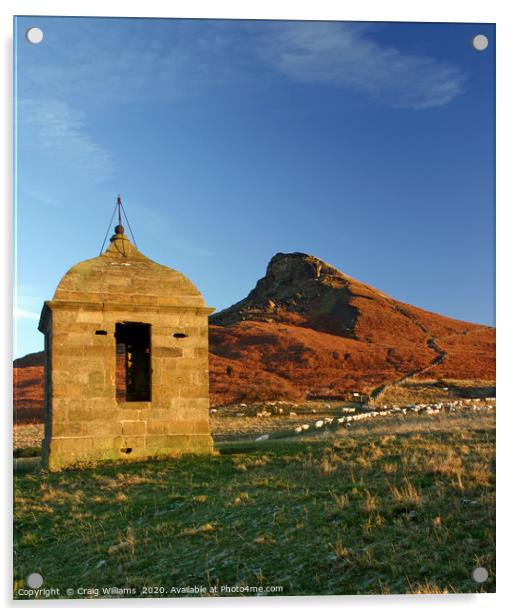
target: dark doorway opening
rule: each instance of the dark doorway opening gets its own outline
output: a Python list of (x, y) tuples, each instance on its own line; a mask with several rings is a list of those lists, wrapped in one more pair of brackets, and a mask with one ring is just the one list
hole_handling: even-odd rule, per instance
[(116, 344), (116, 398), (118, 402), (131, 401), (151, 401), (151, 328), (150, 324), (126, 322), (116, 324), (115, 334)]

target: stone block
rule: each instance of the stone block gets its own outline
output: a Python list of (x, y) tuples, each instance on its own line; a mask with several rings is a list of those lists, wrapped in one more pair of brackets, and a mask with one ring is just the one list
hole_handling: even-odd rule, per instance
[(154, 357), (159, 358), (175, 358), (182, 357), (184, 352), (182, 348), (172, 347), (159, 346), (157, 347), (153, 347), (153, 353)]
[(103, 319), (103, 313), (100, 311), (79, 311), (76, 316), (76, 321), (80, 323), (90, 323), (94, 325), (102, 323)]
[(52, 434), (54, 437), (67, 436), (78, 436), (82, 434), (81, 427), (81, 422), (69, 421), (63, 423), (55, 421), (52, 424)]
[(213, 453), (213, 441), (211, 435), (207, 434), (205, 435), (172, 435), (150, 436), (146, 438), (146, 448), (150, 455), (171, 455), (185, 453), (202, 453), (206, 454)]
[(55, 359), (60, 358), (66, 358), (66, 364), (71, 360), (68, 358), (75, 358), (73, 357), (81, 358), (84, 353), (84, 345), (80, 344), (75, 344), (72, 342), (66, 344), (65, 343), (61, 344), (57, 343), (53, 345), (53, 351)]
[(91, 386), (100, 385), (104, 385), (105, 383), (105, 371), (101, 370), (97, 371), (89, 372), (88, 377), (88, 384), (91, 388)]
[(192, 398), (197, 398), (207, 393), (207, 388), (205, 384), (198, 385), (190, 383), (182, 383), (180, 386), (180, 397), (187, 399)]
[(105, 364), (111, 363), (110, 361), (115, 352), (115, 342), (114, 338), (106, 340), (108, 336), (99, 336), (96, 338), (102, 338), (105, 340), (101, 343), (95, 342), (96, 343), (91, 342), (87, 345), (83, 345), (83, 350), (82, 355), (88, 357), (92, 357)]
[(174, 415), (170, 408), (166, 407), (157, 407), (153, 405), (153, 409), (146, 414), (142, 413), (141, 418), (142, 420), (146, 420), (148, 423), (152, 421), (164, 422), (168, 422), (174, 419)]
[(116, 407), (112, 406), (94, 406), (91, 404), (86, 408), (70, 408), (68, 411), (68, 416), (70, 421), (79, 421), (83, 423), (92, 422), (97, 422), (101, 421), (106, 422), (113, 422), (118, 421), (119, 415)]
[(146, 426), (147, 422), (138, 420), (123, 420), (119, 422), (121, 426), (121, 430), (122, 436), (135, 435), (144, 435), (146, 432)]
[(78, 382), (77, 384), (72, 382), (73, 383), (52, 383), (52, 396), (54, 399), (60, 397), (67, 399), (75, 399), (73, 400), (81, 399), (82, 392), (84, 391), (84, 386)]
[(169, 421), (147, 421), (147, 435), (168, 434), (184, 434), (195, 433), (195, 428), (191, 421), (179, 421), (174, 418)]

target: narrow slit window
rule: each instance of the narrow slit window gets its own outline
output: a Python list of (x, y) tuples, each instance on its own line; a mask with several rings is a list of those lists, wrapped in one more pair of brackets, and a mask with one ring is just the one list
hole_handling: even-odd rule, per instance
[(142, 323), (117, 323), (115, 331), (116, 347), (116, 398), (118, 402), (131, 401), (151, 401), (151, 325)]

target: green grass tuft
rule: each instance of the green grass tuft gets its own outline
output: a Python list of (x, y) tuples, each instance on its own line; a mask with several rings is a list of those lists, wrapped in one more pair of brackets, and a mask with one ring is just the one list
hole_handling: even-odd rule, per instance
[[(164, 587), (166, 596), (172, 586), (281, 586), (283, 595), (449, 592), (495, 591), (495, 418), (454, 418), (416, 419), (413, 427), (396, 431), (362, 428), (333, 436), (329, 439), (226, 444), (225, 455), (209, 456), (186, 455), (181, 458), (106, 464), (52, 474), (36, 470), (15, 475), (14, 545), (15, 553), (14, 590), (25, 587), (26, 575), (37, 570), (43, 575), (46, 587), (66, 588), (124, 586), (135, 588), (136, 596), (145, 596), (145, 587)], [(477, 566), (488, 568), (489, 580), (480, 586), (471, 579), (471, 571)], [(257, 594), (257, 590), (237, 591), (229, 594)]]

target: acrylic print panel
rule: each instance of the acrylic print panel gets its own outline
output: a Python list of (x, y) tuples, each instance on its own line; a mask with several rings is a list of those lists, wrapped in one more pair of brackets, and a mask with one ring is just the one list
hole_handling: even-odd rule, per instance
[(20, 17), (15, 19), (15, 196), (16, 229), (14, 405), (15, 509), (14, 598), (19, 599), (130, 597), (190, 597), (495, 592), (494, 74), (495, 28), (492, 24), (395, 23)]

